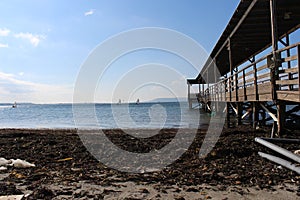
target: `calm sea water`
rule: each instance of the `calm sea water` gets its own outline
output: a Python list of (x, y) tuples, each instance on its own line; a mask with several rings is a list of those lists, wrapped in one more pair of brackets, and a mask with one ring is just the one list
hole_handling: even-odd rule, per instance
[[(188, 128), (194, 128), (199, 127), (199, 117), (201, 122), (205, 124), (206, 116), (205, 114), (201, 114), (198, 109), (190, 110), (189, 111), (187, 103), (170, 102), (166, 103), (141, 103), (137, 105), (135, 104), (123, 104), (119, 105), (115, 104), (97, 104), (94, 106), (90, 104), (76, 104), (77, 122), (75, 125), (73, 114), (72, 104), (19, 104), (16, 108), (12, 108), (12, 105), (0, 105), (0, 128), (74, 128), (78, 127), (91, 128), (173, 128), (177, 127)], [(96, 108), (92, 110), (89, 108)], [(98, 121), (93, 120), (94, 118)]]

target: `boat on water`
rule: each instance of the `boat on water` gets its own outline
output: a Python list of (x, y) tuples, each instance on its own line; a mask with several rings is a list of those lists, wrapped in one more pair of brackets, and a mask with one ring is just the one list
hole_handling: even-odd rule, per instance
[(139, 104), (140, 102), (139, 98), (138, 100), (137, 98), (136, 104)]
[(17, 103), (15, 101), (14, 104), (13, 103), (12, 108), (17, 108)]

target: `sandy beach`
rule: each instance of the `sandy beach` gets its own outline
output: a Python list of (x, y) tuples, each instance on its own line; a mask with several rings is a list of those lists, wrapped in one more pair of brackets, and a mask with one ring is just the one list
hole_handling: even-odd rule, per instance
[[(4, 199), (4, 195), (25, 195), (24, 199), (300, 199), (300, 176), (293, 172), (268, 161), (258, 156), (257, 151), (270, 152), (268, 149), (254, 142), (255, 137), (264, 137), (269, 136), (269, 129), (260, 129), (255, 132), (251, 131), (251, 127), (245, 125), (238, 128), (224, 129), (220, 138), (212, 151), (205, 158), (199, 158), (198, 153), (205, 135), (205, 130), (199, 130), (193, 143), (190, 147), (177, 161), (160, 171), (135, 174), (122, 172), (109, 168), (99, 162), (88, 152), (74, 129), (0, 129), (0, 157), (11, 159), (20, 158), (36, 165), (36, 167), (21, 169), (9, 166), (7, 170), (0, 171), (0, 199)], [(147, 149), (160, 148), (162, 144), (167, 144), (176, 135), (177, 129), (162, 129), (159, 136), (148, 139), (130, 140), (124, 140), (124, 133), (120, 130), (104, 130), (105, 134), (115, 143), (122, 148), (132, 151), (143, 152)], [(295, 150), (298, 146), (289, 146), (290, 150)], [(293, 138), (293, 132), (288, 136)], [(140, 128), (140, 132), (147, 131)], [(188, 134), (190, 130), (183, 130)]]

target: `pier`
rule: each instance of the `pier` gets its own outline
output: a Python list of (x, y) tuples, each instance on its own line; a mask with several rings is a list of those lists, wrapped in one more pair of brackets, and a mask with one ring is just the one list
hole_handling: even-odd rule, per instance
[[(193, 102), (198, 101), (199, 107), (209, 111), (213, 110), (210, 107), (211, 103), (221, 102), (227, 108), (220, 108), (217, 106), (216, 111), (227, 112), (227, 125), (229, 126), (241, 124), (243, 119), (250, 118), (254, 129), (260, 124), (264, 124), (271, 120), (273, 124), (273, 130), (270, 136), (279, 135), (285, 130), (287, 123), (296, 125), (299, 123), (300, 97), (300, 90), (299, 86), (300, 82), (299, 71), (300, 47), (299, 37), (300, 17), (300, 5), (298, 1), (292, 0), (242, 0), (239, 4), (223, 33), (217, 42), (205, 64), (199, 74), (196, 78), (187, 80), (188, 88), (188, 99), (190, 108), (193, 108)], [(199, 91), (197, 94), (191, 93), (190, 88), (194, 85), (198, 85)], [(291, 43), (290, 36), (298, 33), (294, 43)]]

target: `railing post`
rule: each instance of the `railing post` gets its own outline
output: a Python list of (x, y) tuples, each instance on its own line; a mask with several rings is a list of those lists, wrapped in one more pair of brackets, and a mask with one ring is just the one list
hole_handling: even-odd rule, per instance
[[(286, 35), (286, 46), (289, 46), (290, 42), (289, 38), (289, 34), (287, 32)], [(286, 53), (287, 57), (290, 57), (291, 55), (290, 48), (288, 48)], [(291, 61), (289, 61), (287, 62), (288, 68), (289, 70), (291, 67)], [(292, 78), (292, 73), (288, 73), (288, 79), (291, 80)], [(293, 90), (293, 85), (289, 85), (289, 90)]]
[(227, 127), (230, 128), (230, 113), (231, 115), (230, 110), (230, 104), (227, 100), (226, 107), (226, 115)]
[(242, 123), (242, 119), (241, 121), (243, 109), (243, 104), (244, 103), (240, 102), (235, 103), (237, 104), (237, 125), (241, 125)]
[(235, 75), (235, 87), (236, 101), (239, 101), (238, 94), (238, 88), (239, 90), (238, 83), (238, 72), (236, 72)]
[(202, 85), (202, 102), (204, 98), (203, 98), (205, 95), (204, 82)]
[(271, 71), (271, 75), (272, 91), (272, 97), (273, 101), (276, 101), (277, 99), (277, 91), (276, 93), (277, 88), (276, 81), (278, 78), (278, 66), (279, 68), (278, 56), (277, 52), (278, 48), (278, 43), (277, 16), (276, 12), (277, 12), (276, 4), (276, 0), (270, 0), (270, 6), (271, 24), (271, 28), (272, 36), (271, 34), (272, 40), (272, 52), (273, 58), (269, 61), (271, 61), (269, 66)]
[(243, 76), (242, 74), (243, 78), (243, 83), (244, 97), (244, 101), (248, 100), (247, 99), (246, 86), (245, 72), (245, 68), (243, 71)]
[(226, 95), (228, 90), (227, 79), (227, 75), (225, 75), (224, 78), (223, 82), (224, 84), (224, 99), (225, 97), (224, 101), (227, 102), (227, 95)]
[(300, 64), (299, 66), (300, 62), (300, 45), (298, 45), (297, 47), (297, 51), (298, 61), (297, 59), (298, 64), (297, 62), (298, 68), (298, 91), (299, 95), (298, 96), (300, 102)]
[(190, 90), (190, 83), (186, 83), (188, 84), (188, 97), (189, 109), (192, 109), (192, 104)]
[(232, 77), (231, 74), (228, 80), (229, 86), (229, 91), (230, 103), (232, 100)]
[(259, 118), (259, 106), (257, 102), (252, 102), (252, 114), (253, 112), (252, 118), (253, 116), (252, 121), (252, 125), (254, 130), (256, 130), (258, 124)]
[(230, 73), (229, 83), (230, 97), (230, 103), (232, 100), (232, 88), (233, 84), (232, 86), (233, 82), (233, 69), (234, 65), (233, 67), (232, 54), (231, 44), (231, 40), (229, 37), (228, 42), (229, 57)]
[(255, 100), (258, 101), (259, 100), (258, 89), (257, 80), (258, 82), (257, 77), (257, 68), (255, 60), (255, 57), (253, 57), (254, 61), (253, 67), (254, 73), (254, 88)]

